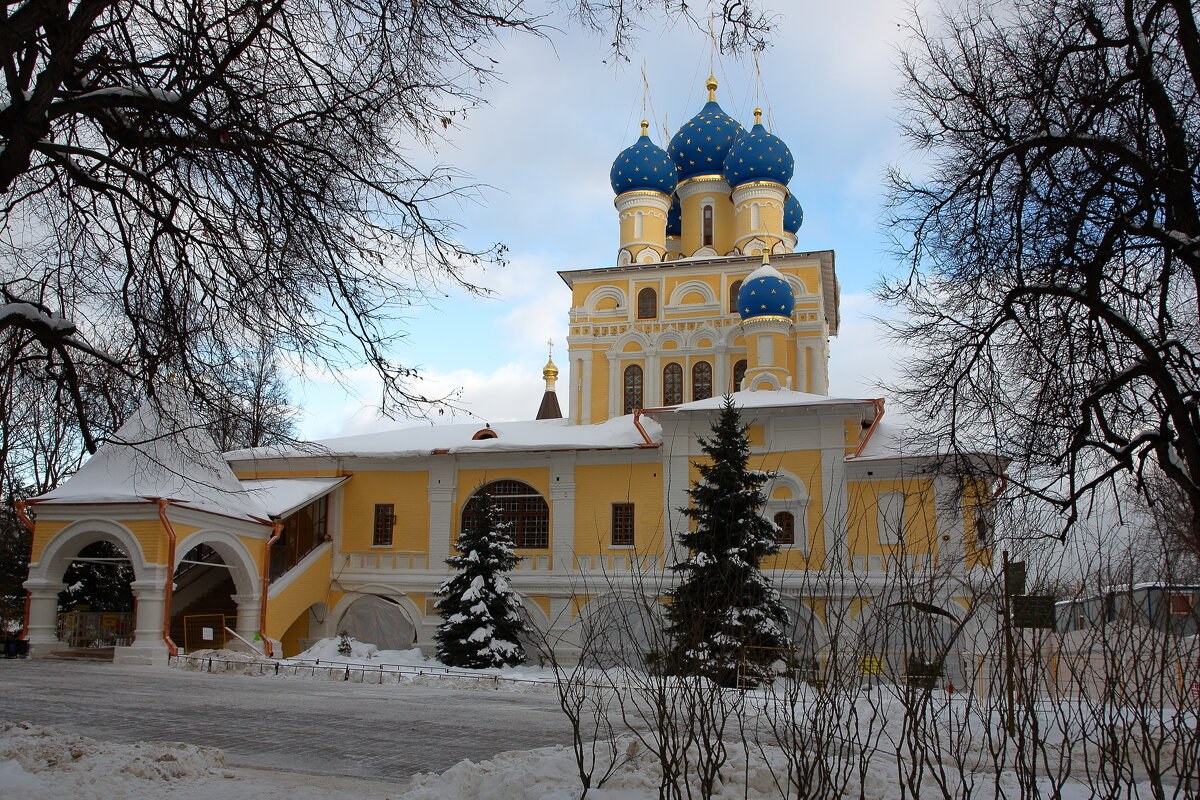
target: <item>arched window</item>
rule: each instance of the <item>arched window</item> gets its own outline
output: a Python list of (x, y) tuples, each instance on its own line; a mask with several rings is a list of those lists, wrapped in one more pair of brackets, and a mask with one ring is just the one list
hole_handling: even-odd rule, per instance
[(637, 301), (637, 319), (653, 319), (657, 317), (657, 298), (655, 290), (651, 288), (644, 288), (638, 292)]
[(665, 406), (677, 405), (683, 403), (683, 370), (680, 364), (672, 362), (664, 366), (663, 377), (663, 402)]
[(714, 223), (713, 216), (713, 208), (710, 204), (702, 207), (702, 246), (713, 246), (714, 239), (713, 234)]
[(761, 218), (760, 205), (757, 203), (751, 203), (751, 224), (750, 226), (752, 231), (759, 231), (761, 224)]
[(743, 383), (747, 369), (747, 362), (744, 358), (735, 363), (733, 371), (733, 391), (740, 391)]
[(738, 298), (743, 281), (740, 279), (735, 281), (730, 285), (729, 294), (729, 302), (728, 313), (738, 313)]
[[(501, 509), (504, 521), (512, 524), (513, 536), (517, 549), (544, 549), (549, 547), (549, 509), (547, 503), (537, 490), (525, 483), (513, 480), (492, 481), (484, 487), (493, 500)], [(461, 521), (464, 530), (478, 523), (477, 506), (478, 491), (464, 505)]]
[(706, 361), (697, 361), (692, 368), (692, 400), (698, 400), (707, 399), (712, 396), (712, 368), (710, 363)]
[(634, 238), (640, 240), (643, 235), (643, 211), (636, 211), (634, 218)]
[(793, 513), (786, 511), (782, 511), (775, 514), (773, 519), (779, 530), (776, 533), (776, 542), (782, 545), (791, 545), (795, 543), (795, 519)]
[(634, 364), (629, 366), (624, 370), (623, 391), (623, 414), (629, 414), (635, 409), (643, 409), (643, 372), (641, 366)]

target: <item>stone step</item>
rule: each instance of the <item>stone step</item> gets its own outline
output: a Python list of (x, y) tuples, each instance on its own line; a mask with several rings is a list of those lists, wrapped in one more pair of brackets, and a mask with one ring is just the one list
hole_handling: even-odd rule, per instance
[(55, 651), (46, 654), (44, 658), (59, 660), (100, 661), (113, 661), (115, 649), (109, 646), (108, 648), (81, 648)]

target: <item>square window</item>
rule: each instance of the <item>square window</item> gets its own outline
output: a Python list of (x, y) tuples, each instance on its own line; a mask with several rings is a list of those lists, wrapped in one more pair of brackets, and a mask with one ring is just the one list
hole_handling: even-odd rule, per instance
[(374, 504), (374, 520), (372, 546), (391, 546), (393, 539), (393, 532), (395, 521), (394, 504)]
[(612, 531), (611, 542), (612, 546), (633, 546), (635, 541), (634, 534), (634, 503), (613, 503), (612, 508)]
[(1188, 616), (1192, 614), (1194, 606), (1193, 596), (1189, 593), (1173, 593), (1168, 596), (1171, 616)]

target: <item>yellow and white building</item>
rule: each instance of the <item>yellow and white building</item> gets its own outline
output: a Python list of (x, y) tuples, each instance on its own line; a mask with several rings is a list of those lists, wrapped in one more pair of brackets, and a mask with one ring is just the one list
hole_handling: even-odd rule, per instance
[(177, 641), (182, 617), (225, 613), (232, 631), (249, 642), (266, 638), (276, 655), (298, 653), (308, 641), (345, 630), (388, 648), (430, 643), (437, 623), (432, 594), (448, 574), (447, 559), (472, 495), (486, 483), (516, 524), (521, 565), (511, 579), (535, 624), (575, 648), (604, 632), (587, 621), (638, 613), (637, 596), (658, 596), (672, 578), (666, 567), (684, 556), (676, 544), (702, 435), (708, 435), (724, 394), (732, 393), (748, 427), (753, 467), (774, 472), (764, 513), (779, 525), (782, 550), (764, 565), (791, 609), (798, 645), (820, 648), (830, 628), (865, 632), (881, 610), (907, 604), (926, 610), (942, 628), (969, 618), (968, 573), (993, 562), (986, 530), (988, 484), (947, 471), (940, 456), (904, 453), (901, 437), (884, 420), (884, 400), (829, 397), (828, 342), (841, 325), (834, 251), (795, 251), (803, 212), (787, 187), (794, 167), (787, 146), (757, 121), (748, 131), (720, 109), (711, 77), (709, 101), (662, 150), (645, 134), (616, 158), (611, 173), (620, 236), (615, 265), (559, 273), (572, 292), (565, 387), (555, 387), (559, 369), (549, 362), (539, 419), (510, 423), (424, 427), (322, 441), (295, 450), (263, 449), (213, 456), (198, 432), (179, 437), (185, 444), (139, 452), (162, 431), (156, 414), (144, 408), (117, 438), (60, 488), (28, 504), (36, 519), (30, 579), (29, 639), (35, 653), (57, 648), (54, 603), (67, 565), (87, 543), (102, 539), (120, 546), (132, 562), (137, 603), (134, 637), (116, 648), (118, 660), (149, 660), (194, 643)]

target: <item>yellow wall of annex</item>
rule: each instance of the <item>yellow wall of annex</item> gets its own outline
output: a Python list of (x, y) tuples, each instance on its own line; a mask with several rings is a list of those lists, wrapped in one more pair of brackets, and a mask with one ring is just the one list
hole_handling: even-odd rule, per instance
[(344, 487), (342, 519), (342, 550), (371, 550), (374, 527), (374, 508), (376, 504), (393, 504), (396, 518), (391, 546), (390, 550), (425, 553), (428, 548), (429, 513), (428, 500), (428, 471), (359, 471)]
[(35, 562), (39, 561), (46, 544), (72, 521), (65, 520), (61, 521), (57, 520), (53, 521), (47, 520), (35, 522), (32, 540), (30, 561)]
[(786, 471), (802, 481), (809, 500), (806, 512), (806, 526), (809, 555), (805, 557), (800, 539), (801, 527), (797, 519), (796, 546), (782, 549), (779, 554), (765, 558), (763, 569), (799, 570), (804, 569), (820, 569), (825, 559), (823, 498), (825, 494), (822, 477), (822, 453), (818, 450), (796, 451), (774, 452), (751, 456), (749, 468), (767, 471)]
[(660, 463), (627, 463), (619, 464), (577, 466), (575, 473), (576, 492), (575, 503), (575, 551), (577, 555), (629, 554), (629, 547), (611, 547), (612, 503), (634, 502), (634, 549), (640, 554), (659, 554), (663, 553), (662, 470)]
[[(849, 507), (849, 552), (851, 556), (889, 556), (903, 553), (924, 556), (936, 554), (936, 517), (932, 482), (926, 479), (904, 478), (863, 481), (847, 481)], [(904, 510), (904, 545), (881, 543), (878, 518), (879, 494), (901, 491), (905, 495)]]
[(328, 548), (314, 559), (302, 573), (294, 576), (289, 575), (290, 581), (278, 594), (269, 598), (266, 619), (266, 634), (272, 638), (280, 640), (301, 614), (305, 614), (312, 604), (329, 602), (329, 585), (332, 562), (332, 548)]

